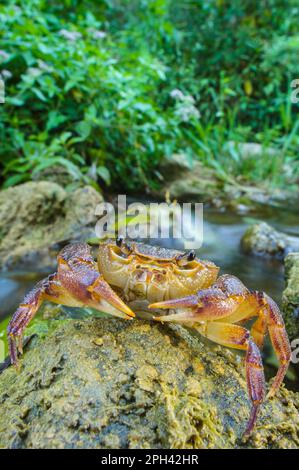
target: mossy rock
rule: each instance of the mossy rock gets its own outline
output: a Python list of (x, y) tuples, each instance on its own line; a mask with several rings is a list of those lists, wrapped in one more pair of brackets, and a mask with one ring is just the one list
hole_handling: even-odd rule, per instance
[(286, 287), (283, 293), (282, 302), (282, 309), (284, 313), (284, 317), (287, 329), (290, 339), (299, 338), (299, 252), (295, 253), (291, 253), (286, 257), (285, 262), (285, 271)]
[(152, 192), (155, 197), (160, 198), (166, 194), (171, 199), (175, 199), (179, 201), (188, 201), (203, 202), (222, 209), (226, 208), (235, 212), (243, 213), (254, 212), (259, 212), (263, 213), (270, 208), (277, 207), (284, 209), (287, 205), (289, 209), (297, 210), (298, 204), (298, 192), (271, 188), (271, 191), (262, 185), (253, 185), (248, 182), (237, 180), (224, 172), (215, 170), (215, 168), (204, 165), (200, 160), (192, 159), (186, 154), (181, 152), (163, 158), (160, 164), (159, 169), (161, 184), (161, 189)]
[(282, 261), (288, 253), (293, 250), (299, 248), (299, 240), (294, 237), (290, 237), (283, 233), (276, 230), (270, 225), (264, 222), (263, 222), (252, 225), (248, 228), (241, 239), (241, 248), (245, 253), (268, 258), (275, 258)]
[(32, 340), (22, 360), (20, 374), (12, 366), (0, 375), (0, 448), (231, 448), (248, 447), (271, 448), (297, 448), (299, 444), (299, 395), (282, 387), (276, 398), (263, 404), (255, 431), (248, 442), (244, 443), (241, 438), (249, 416), (250, 404), (247, 396), (242, 357), (233, 352), (219, 346), (213, 346), (205, 342), (194, 333), (179, 326), (168, 326), (150, 322), (92, 318), (85, 320), (48, 320), (49, 331)]
[(85, 239), (94, 234), (94, 229), (97, 219), (95, 215), (95, 206), (103, 200), (101, 193), (88, 186), (68, 192), (56, 183), (45, 181), (38, 182), (30, 182), (0, 191), (0, 269), (28, 269), (30, 265), (35, 270), (36, 266), (45, 271), (52, 270), (56, 263), (55, 256), (60, 246), (68, 242)]

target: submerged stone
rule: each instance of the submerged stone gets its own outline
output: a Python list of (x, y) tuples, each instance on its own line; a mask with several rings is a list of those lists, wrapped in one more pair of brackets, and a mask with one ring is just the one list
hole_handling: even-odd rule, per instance
[(253, 225), (248, 228), (241, 239), (241, 248), (246, 253), (264, 257), (273, 258), (283, 260), (290, 251), (299, 250), (299, 240), (294, 237), (290, 237), (276, 230), (271, 226), (265, 222), (261, 222)]

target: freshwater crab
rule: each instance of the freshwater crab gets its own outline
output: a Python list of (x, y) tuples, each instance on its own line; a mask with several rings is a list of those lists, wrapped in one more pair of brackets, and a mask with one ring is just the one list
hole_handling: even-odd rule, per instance
[[(8, 327), (8, 337), (11, 362), (18, 365), (18, 351), (22, 354), (22, 339), (24, 330), (37, 311), (44, 300), (69, 306), (88, 306), (121, 318), (131, 320), (135, 317), (132, 307), (136, 312), (153, 309), (159, 312), (168, 311), (166, 315), (152, 316), (155, 320), (163, 322), (178, 322), (196, 329), (200, 334), (217, 343), (228, 347), (246, 351), (245, 366), (248, 393), (252, 403), (251, 413), (245, 434), (249, 436), (254, 426), (260, 404), (264, 401), (265, 389), (265, 380), (260, 350), (263, 345), (264, 337), (268, 331), (279, 362), (279, 369), (267, 397), (273, 396), (281, 385), (287, 370), (291, 355), (291, 350), (281, 314), (277, 305), (266, 293), (248, 290), (237, 277), (230, 275), (222, 275), (217, 279), (219, 269), (213, 262), (198, 260), (193, 250), (186, 253), (137, 243), (128, 244), (120, 238), (115, 241), (108, 240), (100, 244), (96, 263), (87, 244), (79, 243), (66, 246), (58, 255), (58, 271), (38, 283), (25, 297), (13, 316)], [(250, 331), (239, 324), (253, 317), (257, 317)]]

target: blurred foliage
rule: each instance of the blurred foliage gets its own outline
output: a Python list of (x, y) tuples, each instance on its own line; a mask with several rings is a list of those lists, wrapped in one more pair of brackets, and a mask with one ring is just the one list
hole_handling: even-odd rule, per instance
[[(291, 81), (299, 76), (298, 56), (299, 50), (299, 0), (183, 0), (179, 2), (172, 0), (64, 0), (47, 2), (43, 0), (1, 1), (0, 10), (0, 72), (6, 86), (6, 103), (0, 106), (0, 159), (2, 183), (5, 187), (38, 177), (46, 170), (62, 167), (74, 180), (109, 186), (129, 191), (138, 191), (159, 187), (160, 179), (158, 168), (161, 158), (183, 151), (190, 163), (199, 158), (205, 165), (212, 166), (219, 175), (276, 186), (283, 186), (298, 183), (299, 120), (298, 115), (299, 104), (291, 104)], [(229, 141), (242, 142), (251, 141), (279, 149), (276, 156), (246, 159), (231, 146), (224, 145)]]

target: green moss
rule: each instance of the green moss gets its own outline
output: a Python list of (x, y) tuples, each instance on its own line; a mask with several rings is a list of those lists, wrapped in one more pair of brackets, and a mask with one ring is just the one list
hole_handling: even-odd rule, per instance
[(285, 269), (286, 287), (283, 293), (282, 304), (286, 326), (290, 339), (298, 338), (299, 332), (299, 253), (290, 253), (285, 260)]

